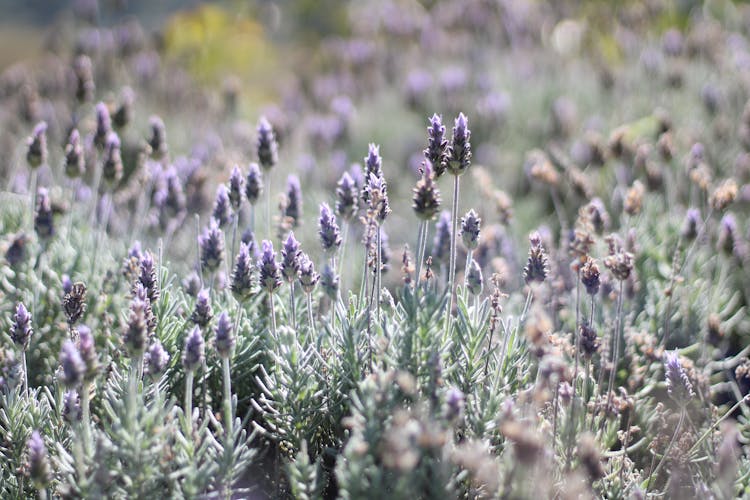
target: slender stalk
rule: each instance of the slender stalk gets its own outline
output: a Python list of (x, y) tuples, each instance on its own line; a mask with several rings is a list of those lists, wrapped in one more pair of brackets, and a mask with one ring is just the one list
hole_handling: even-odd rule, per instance
[(251, 204), (253, 205), (250, 205), (250, 228), (252, 232), (255, 232), (255, 220), (256, 216), (255, 215), (256, 211), (255, 204)]
[(30, 210), (29, 212), (30, 216), (30, 227), (33, 232), (34, 226), (34, 217), (36, 206), (37, 198), (37, 194), (38, 174), (37, 169), (32, 169), (31, 172), (29, 182)]
[(619, 288), (617, 312), (615, 330), (613, 334), (613, 360), (609, 378), (607, 404), (604, 411), (608, 410), (611, 403), (618, 363), (619, 361), (620, 328), (622, 320), (623, 288), (623, 280), (620, 280)]
[(665, 462), (678, 436), (684, 422), (686, 413), (683, 407), (680, 413), (680, 417), (674, 433), (662, 457), (656, 467), (650, 475), (648, 480), (646, 489), (646, 493), (648, 493), (650, 486), (652, 478), (657, 475), (660, 470), (662, 466)]
[(270, 171), (268, 171), (268, 186), (266, 192), (266, 210), (267, 236), (269, 240), (272, 240), (271, 211), (271, 190), (270, 175)]
[(555, 392), (553, 400), (553, 438), (552, 445), (553, 453), (556, 445), (557, 433), (558, 410), (559, 404), (558, 406), (559, 387), (560, 385), (558, 381), (555, 387)]
[(290, 281), (290, 311), (292, 328), (296, 331), (297, 327), (296, 307), (295, 298), (295, 285), (294, 281)]
[(381, 289), (382, 285), (381, 281), (382, 277), (381, 252), (381, 228), (379, 224), (377, 227), (377, 239), (376, 276), (377, 280), (375, 285), (377, 288), (376, 292), (377, 310), (377, 317), (379, 321), (381, 314)]
[(226, 446), (233, 438), (233, 412), (232, 403), (231, 380), (230, 364), (229, 357), (222, 357), (223, 378), (224, 386), (224, 408), (226, 424), (226, 431), (227, 441)]
[(464, 284), (463, 295), (464, 299), (466, 298), (468, 291), (467, 292), (466, 282), (466, 278), (468, 275), (469, 270), (472, 263), (472, 261), (473, 251), (469, 249), (467, 253), (467, 256), (465, 264), (464, 277)]
[(239, 212), (236, 212), (233, 217), (233, 221), (232, 242), (231, 251), (229, 257), (229, 261), (228, 268), (230, 268), (235, 256), (236, 246), (236, 239), (238, 228), (239, 216)]
[(81, 390), (81, 398), (82, 418), (83, 440), (85, 449), (87, 453), (91, 448), (90, 421), (90, 382), (83, 382)]
[(274, 301), (274, 295), (271, 293), (269, 293), (270, 310), (271, 322), (271, 328), (272, 334), (275, 339), (277, 335), (276, 326), (275, 310)]
[(314, 338), (316, 335), (316, 330), (314, 320), (313, 312), (312, 293), (306, 293), (307, 305), (307, 309), (309, 326)]
[(193, 407), (192, 400), (194, 373), (193, 369), (186, 372), (185, 381), (185, 388), (184, 405), (184, 409), (185, 413), (188, 418), (192, 419)]
[(449, 300), (445, 324), (445, 329), (444, 336), (448, 337), (452, 324), (452, 311), (454, 303), (454, 299), (456, 256), (456, 238), (458, 219), (459, 175), (454, 176), (454, 187), (452, 205), (452, 221), (451, 246), (447, 287), (449, 295)]
[(343, 281), (344, 281), (343, 272), (344, 260), (346, 252), (349, 228), (349, 223), (345, 219), (342, 223), (341, 234), (342, 232), (342, 240), (341, 244), (339, 248), (339, 257), (338, 274), (340, 278), (340, 288), (345, 289)]
[(426, 243), (429, 221), (421, 221), (418, 231), (418, 239), (416, 251), (417, 270), (416, 283), (418, 288), (421, 278), (423, 265), (425, 257), (424, 254), (426, 246)]
[(26, 398), (28, 399), (29, 395), (28, 388), (28, 373), (27, 369), (26, 350), (22, 350), (22, 359), (23, 381), (23, 391)]

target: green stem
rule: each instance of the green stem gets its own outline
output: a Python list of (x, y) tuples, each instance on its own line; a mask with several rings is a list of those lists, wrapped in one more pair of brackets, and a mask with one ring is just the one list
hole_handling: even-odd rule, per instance
[(615, 330), (613, 333), (613, 350), (612, 365), (609, 378), (607, 404), (604, 411), (608, 411), (612, 400), (613, 391), (616, 378), (617, 366), (619, 361), (620, 339), (620, 333), (622, 320), (623, 288), (624, 280), (620, 280), (618, 298), (617, 314), (615, 325)]
[(186, 372), (185, 383), (185, 390), (184, 411), (189, 420), (187, 421), (192, 421), (193, 407), (192, 399), (194, 374), (194, 370), (190, 370)]
[(82, 384), (81, 393), (82, 421), (84, 450), (88, 453), (91, 448), (90, 421), (90, 386), (89, 382), (85, 382)]
[(452, 221), (451, 244), (447, 289), (448, 287), (449, 301), (446, 316), (444, 336), (448, 338), (452, 324), (452, 311), (454, 303), (454, 298), (456, 255), (456, 238), (458, 218), (459, 177), (457, 174), (454, 178), (454, 185), (452, 205)]
[(316, 330), (314, 320), (313, 312), (312, 293), (306, 293), (307, 304), (308, 320), (309, 324), (313, 337), (316, 337)]
[(290, 311), (292, 328), (296, 331), (297, 329), (296, 304), (295, 301), (295, 295), (294, 293), (295, 289), (295, 285), (294, 281), (290, 281)]
[(679, 420), (669, 444), (662, 457), (656, 467), (650, 475), (648, 481), (646, 489), (646, 493), (648, 493), (650, 487), (651, 481), (658, 473), (665, 462), (678, 436), (684, 422), (685, 416), (685, 410), (684, 407), (681, 411)]
[(274, 301), (274, 297), (273, 293), (269, 293), (270, 310), (271, 322), (271, 331), (274, 338), (276, 338), (277, 334), (276, 325), (275, 310)]
[(26, 398), (28, 399), (29, 395), (28, 386), (28, 376), (27, 365), (26, 352), (25, 348), (22, 352), (22, 359), (23, 381), (23, 391)]
[(233, 412), (232, 403), (231, 380), (230, 364), (229, 357), (222, 357), (223, 378), (224, 386), (224, 406), (226, 425), (227, 446), (229, 446), (231, 441), (229, 440), (233, 440)]

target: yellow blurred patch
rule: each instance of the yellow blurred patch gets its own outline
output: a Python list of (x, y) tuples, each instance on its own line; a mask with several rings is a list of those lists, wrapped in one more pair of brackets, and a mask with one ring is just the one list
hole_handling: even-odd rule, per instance
[(256, 78), (262, 75), (271, 75), (276, 59), (273, 48), (265, 37), (262, 26), (246, 14), (231, 13), (218, 5), (202, 5), (194, 9), (177, 13), (166, 23), (164, 31), (165, 50), (168, 57), (177, 59), (184, 64), (197, 79), (207, 83), (215, 83), (229, 74), (235, 75), (246, 81), (251, 77)]

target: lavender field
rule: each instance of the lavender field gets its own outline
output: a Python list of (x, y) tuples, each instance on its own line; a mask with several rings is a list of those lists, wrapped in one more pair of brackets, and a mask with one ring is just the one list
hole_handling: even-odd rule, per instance
[(572, 1), (505, 0), (67, 1), (57, 3), (0, 1), (0, 419), (0, 498), (293, 499), (726, 499), (750, 497), (750, 6), (727, 0)]

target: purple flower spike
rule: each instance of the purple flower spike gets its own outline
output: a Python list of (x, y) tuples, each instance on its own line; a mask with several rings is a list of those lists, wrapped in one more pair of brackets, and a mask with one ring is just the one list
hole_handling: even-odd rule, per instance
[(219, 227), (223, 228), (230, 220), (232, 215), (230, 203), (229, 193), (226, 186), (224, 184), (220, 184), (217, 189), (216, 194), (215, 203), (214, 201), (212, 216), (218, 223)]
[(692, 384), (686, 372), (681, 363), (679, 355), (676, 351), (665, 352), (664, 358), (666, 382), (668, 393), (674, 400), (681, 404), (687, 404), (694, 394)]
[(295, 238), (293, 232), (290, 233), (282, 248), (281, 253), (282, 258), (281, 265), (281, 272), (287, 282), (292, 283), (297, 279), (299, 271), (299, 257), (301, 252), (299, 243)]
[(457, 176), (462, 174), (470, 167), (472, 156), (470, 139), (471, 133), (468, 127), (468, 120), (464, 114), (460, 113), (455, 122), (451, 144), (448, 150), (447, 160), (447, 168), (452, 174)]
[(245, 192), (245, 180), (238, 166), (236, 164), (232, 170), (229, 181), (229, 199), (232, 207), (235, 211), (239, 210), (244, 200)]
[(193, 323), (204, 328), (208, 325), (213, 317), (213, 313), (209, 293), (207, 289), (201, 289), (197, 294), (194, 308), (190, 318)]
[(155, 340), (149, 347), (144, 356), (146, 374), (150, 376), (152, 380), (156, 380), (165, 372), (170, 360), (170, 356), (166, 351), (158, 340)]
[(240, 245), (239, 251), (235, 260), (235, 266), (231, 277), (230, 288), (232, 292), (238, 300), (242, 301), (248, 298), (252, 295), (254, 286), (254, 267), (250, 251), (250, 246), (243, 242)]
[(203, 270), (209, 273), (216, 271), (224, 260), (224, 240), (223, 235), (216, 220), (212, 218), (207, 228), (205, 228), (203, 233), (199, 238), (199, 244), (201, 252), (201, 263)]
[(364, 158), (365, 164), (365, 172), (368, 178), (370, 174), (374, 174), (378, 177), (382, 177), (382, 159), (379, 153), (380, 146), (373, 143), (370, 143), (368, 147), (368, 155)]
[(434, 170), (435, 178), (442, 176), (447, 167), (448, 142), (445, 138), (446, 129), (441, 120), (440, 116), (434, 114), (430, 119), (430, 125), (428, 128), (428, 146), (423, 152), (425, 157), (429, 162)]
[(60, 362), (62, 369), (61, 382), (68, 388), (75, 388), (82, 382), (84, 374), (86, 370), (86, 366), (78, 350), (75, 346), (72, 341), (68, 339), (63, 342), (60, 357)]
[(302, 192), (299, 178), (295, 175), (289, 175), (287, 181), (286, 206), (284, 210), (284, 215), (291, 219), (294, 227), (298, 227), (302, 214)]
[(354, 180), (348, 172), (344, 172), (337, 185), (336, 192), (336, 205), (335, 203), (336, 212), (344, 221), (348, 221), (354, 218), (358, 210), (358, 192), (357, 185)]
[(23, 350), (27, 350), (29, 345), (30, 339), (33, 333), (31, 322), (32, 318), (31, 315), (23, 304), (19, 302), (16, 308), (16, 312), (13, 318), (13, 322), (11, 326), (10, 335), (13, 342)]
[(264, 115), (259, 120), (257, 131), (258, 135), (257, 142), (257, 151), (259, 163), (264, 170), (269, 170), (277, 164), (278, 160), (278, 144), (272, 127)]
[(186, 338), (182, 358), (182, 363), (186, 371), (195, 371), (202, 362), (204, 358), (205, 344), (200, 327), (195, 326)]
[(325, 253), (331, 254), (336, 251), (341, 244), (341, 239), (340, 230), (333, 213), (327, 203), (322, 203), (320, 206), (319, 229), (319, 235), (322, 247)]
[(108, 136), (112, 130), (111, 119), (108, 107), (103, 102), (99, 102), (96, 106), (96, 129), (94, 139), (94, 143), (99, 147), (104, 147), (108, 140)]
[(263, 240), (262, 245), (262, 254), (258, 265), (259, 269), (260, 281), (261, 287), (265, 289), (269, 294), (275, 292), (281, 286), (282, 282), (279, 266), (276, 260), (276, 254), (273, 249), (273, 244), (267, 240)]
[(245, 185), (245, 192), (248, 202), (252, 205), (256, 204), (263, 191), (263, 180), (261, 171), (257, 163), (250, 163)]
[(38, 431), (34, 430), (31, 435), (27, 443), (28, 467), (28, 474), (32, 481), (35, 488), (42, 490), (48, 485), (51, 477), (51, 470), (49, 465), (47, 449), (41, 436)]
[(236, 340), (233, 330), (233, 326), (230, 317), (226, 312), (222, 312), (218, 319), (217, 325), (215, 331), (215, 346), (219, 355), (223, 358), (228, 358), (235, 346)]

